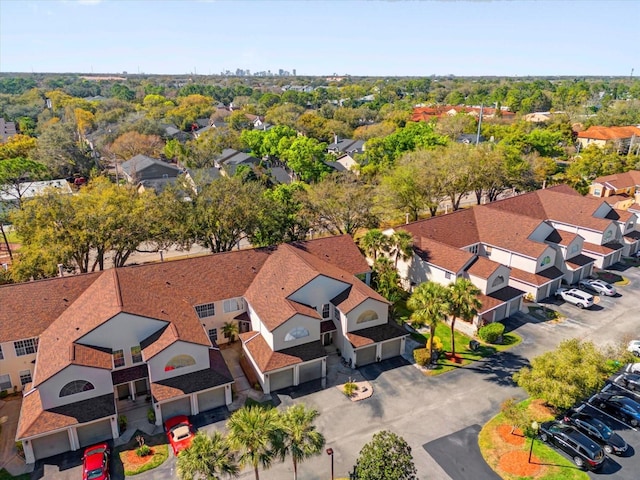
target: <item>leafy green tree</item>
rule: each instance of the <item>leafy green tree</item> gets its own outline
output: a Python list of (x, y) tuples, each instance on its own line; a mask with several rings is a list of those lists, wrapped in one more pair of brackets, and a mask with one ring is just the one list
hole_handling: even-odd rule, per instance
[(80, 144), (75, 135), (75, 129), (73, 125), (67, 123), (57, 122), (45, 128), (37, 139), (37, 146), (31, 157), (35, 160), (46, 165), (55, 176), (59, 178), (68, 176), (75, 173), (87, 175), (94, 164), (93, 160), (88, 149)]
[(115, 83), (111, 89), (111, 95), (116, 98), (126, 101), (132, 101), (135, 97), (135, 92), (127, 87), (126, 85), (119, 83)]
[(5, 141), (0, 143), (0, 160), (3, 160), (20, 157), (26, 158), (30, 157), (31, 153), (36, 147), (36, 139), (25, 135), (18, 134), (10, 137)]
[(375, 434), (370, 442), (364, 445), (360, 452), (356, 465), (357, 478), (361, 480), (417, 480), (416, 471), (411, 452), (411, 448), (403, 438), (390, 431), (383, 430)]
[(281, 422), (277, 410), (258, 406), (253, 406), (242, 408), (233, 413), (227, 422), (226, 426), (229, 432), (229, 441), (232, 447), (240, 452), (238, 460), (241, 466), (249, 465), (253, 468), (255, 479), (259, 480), (259, 467), (266, 469), (270, 467), (280, 447), (282, 435)]
[(187, 228), (191, 228), (191, 235), (196, 242), (209, 249), (214, 253), (229, 251), (236, 247), (240, 240), (246, 236), (256, 228), (259, 216), (255, 208), (255, 199), (262, 197), (262, 187), (255, 182), (243, 183), (239, 177), (222, 177), (204, 186), (198, 194), (192, 201)]
[(400, 278), (396, 268), (394, 266), (392, 261), (386, 257), (378, 257), (373, 264), (373, 283), (375, 290), (392, 303), (399, 299), (402, 291), (400, 283)]
[(45, 165), (22, 157), (0, 160), (0, 193), (6, 196), (15, 198), (18, 208), (22, 208), (23, 197), (31, 187), (33, 182), (45, 178), (48, 174), (48, 170)]
[(247, 116), (247, 113), (243, 110), (235, 110), (229, 116), (225, 117), (225, 121), (231, 129), (241, 132), (241, 131), (253, 128), (253, 126), (251, 122)]
[(466, 322), (472, 322), (481, 307), (481, 303), (477, 296), (482, 293), (469, 279), (463, 278), (457, 278), (455, 282), (449, 285), (449, 313), (451, 316), (451, 351), (452, 357), (455, 357), (455, 324), (457, 317)]
[(314, 182), (320, 180), (323, 176), (331, 171), (331, 168), (327, 166), (324, 162), (326, 155), (326, 144), (311, 138), (301, 136), (294, 139), (289, 148), (281, 153), (281, 158), (286, 162), (288, 167), (305, 182)]
[(280, 445), (280, 452), (283, 458), (287, 455), (291, 455), (293, 466), (294, 480), (298, 479), (298, 465), (305, 460), (314, 456), (321, 454), (325, 443), (324, 435), (317, 431), (314, 422), (320, 413), (315, 409), (307, 408), (302, 404), (297, 404), (287, 408), (281, 415), (282, 441)]
[(344, 172), (329, 175), (319, 182), (310, 186), (307, 190), (306, 210), (315, 228), (337, 234), (348, 234), (353, 236), (359, 228), (372, 228), (377, 226), (378, 220), (372, 212), (373, 201), (371, 193), (371, 187), (358, 180), (356, 176), (350, 173)]
[(265, 119), (266, 122), (276, 125), (280, 125), (287, 126), (291, 128), (295, 128), (299, 117), (304, 113), (305, 109), (301, 106), (293, 104), (285, 104), (281, 105), (277, 105), (273, 107), (266, 112)]
[(178, 476), (181, 480), (193, 480), (203, 478), (210, 480), (219, 480), (222, 475), (237, 477), (239, 473), (239, 469), (235, 459), (235, 454), (231, 449), (227, 440), (220, 432), (214, 431), (212, 435), (208, 435), (200, 430), (193, 439), (189, 448), (181, 452), (177, 457), (176, 468)]
[(518, 404), (517, 400), (514, 398), (510, 398), (501, 403), (501, 412), (506, 421), (508, 421), (511, 426), (511, 433), (513, 434), (516, 429), (523, 429), (531, 423), (530, 416), (525, 408)]
[(604, 386), (606, 378), (617, 369), (609, 360), (617, 360), (610, 357), (593, 343), (576, 339), (564, 340), (555, 350), (543, 354), (531, 360), (531, 365), (524, 367), (513, 376), (515, 382), (532, 397), (541, 399), (551, 406), (561, 409), (566, 409), (589, 397), (598, 391)]
[[(412, 312), (410, 316), (411, 324), (417, 327), (428, 325), (430, 332), (430, 339), (434, 338), (436, 328), (439, 323), (444, 322), (450, 309), (448, 301), (449, 295), (447, 287), (435, 282), (430, 281), (419, 284), (409, 298), (407, 302), (407, 306)], [(433, 356), (433, 341), (429, 341), (429, 357), (431, 363)]]
[(194, 127), (196, 120), (200, 118), (209, 118), (214, 109), (212, 103), (212, 97), (196, 94), (178, 98), (178, 106), (167, 111), (166, 114), (166, 119), (178, 126), (182, 130), (191, 131)]

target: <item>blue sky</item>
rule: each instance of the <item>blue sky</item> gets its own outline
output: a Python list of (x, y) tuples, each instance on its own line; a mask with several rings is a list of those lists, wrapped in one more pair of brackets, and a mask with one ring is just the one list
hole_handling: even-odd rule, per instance
[(640, 75), (640, 2), (636, 0), (610, 1), (354, 1), (349, 0), (311, 1), (113, 0), (0, 0), (0, 72), (162, 73), (173, 74), (216, 74), (223, 70), (297, 70), (298, 75), (325, 75), (338, 74), (391, 76), (470, 75), (526, 76), (531, 75), (629, 75), (633, 67)]

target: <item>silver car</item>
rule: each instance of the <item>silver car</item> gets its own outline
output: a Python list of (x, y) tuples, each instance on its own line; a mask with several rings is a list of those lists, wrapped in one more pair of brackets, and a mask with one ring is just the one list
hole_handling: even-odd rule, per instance
[(611, 285), (607, 283), (602, 280), (596, 279), (583, 279), (578, 282), (579, 287), (602, 295), (608, 296), (612, 296), (616, 295), (616, 289)]

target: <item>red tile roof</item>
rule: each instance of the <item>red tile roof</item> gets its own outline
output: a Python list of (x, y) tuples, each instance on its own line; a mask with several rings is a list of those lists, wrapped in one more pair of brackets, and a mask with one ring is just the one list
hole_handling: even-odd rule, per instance
[(326, 357), (326, 353), (320, 341), (312, 342), (280, 351), (272, 351), (265, 339), (259, 332), (251, 331), (239, 335), (244, 346), (248, 351), (262, 373), (264, 373), (284, 368), (315, 359)]
[(600, 140), (614, 140), (627, 139), (636, 136), (640, 136), (640, 128), (633, 126), (615, 126), (611, 127), (599, 126), (591, 126), (586, 130), (578, 133), (578, 138), (582, 138)]
[(350, 235), (341, 235), (339, 236), (322, 238), (301, 242), (297, 242), (290, 244), (299, 249), (305, 251), (317, 257), (354, 275), (371, 272), (371, 268), (364, 257), (361, 253)]

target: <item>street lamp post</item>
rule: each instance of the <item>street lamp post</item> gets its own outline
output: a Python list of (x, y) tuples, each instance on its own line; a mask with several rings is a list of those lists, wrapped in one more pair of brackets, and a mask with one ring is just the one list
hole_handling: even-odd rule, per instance
[(334, 480), (334, 463), (333, 456), (334, 452), (332, 448), (328, 448), (326, 451), (327, 455), (329, 455), (331, 459), (331, 480)]
[(538, 432), (539, 426), (537, 422), (533, 421), (531, 425), (531, 427), (533, 431), (530, 448), (529, 457), (528, 463), (531, 463), (531, 459), (532, 455), (533, 445)]

